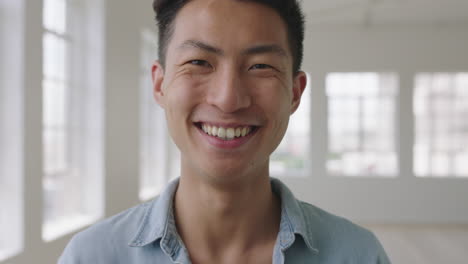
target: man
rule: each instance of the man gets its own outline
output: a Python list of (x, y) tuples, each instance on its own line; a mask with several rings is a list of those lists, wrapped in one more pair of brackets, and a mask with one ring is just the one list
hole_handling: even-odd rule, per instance
[(290, 191), (278, 180), (269, 178), (269, 156), (279, 144), (287, 128), (289, 117), (297, 108), (306, 85), (306, 75), (299, 70), (302, 57), (303, 21), (299, 6), (295, 0), (186, 0), (155, 0), (153, 4), (159, 24), (160, 38), (160, 61), (153, 65), (154, 96), (165, 112), (170, 133), (182, 154), (180, 179), (172, 182), (160, 196), (153, 201), (128, 210), (102, 222), (75, 236), (65, 250), (59, 262), (65, 264), (90, 263), (199, 263), (204, 264), (219, 263), (390, 263), (374, 235), (368, 231), (311, 205), (296, 200)]

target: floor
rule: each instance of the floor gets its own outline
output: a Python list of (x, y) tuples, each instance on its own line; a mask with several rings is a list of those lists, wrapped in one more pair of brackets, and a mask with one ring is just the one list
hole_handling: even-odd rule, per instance
[(393, 264), (468, 264), (468, 225), (368, 225), (364, 225), (373, 231), (379, 239), (384, 247)]

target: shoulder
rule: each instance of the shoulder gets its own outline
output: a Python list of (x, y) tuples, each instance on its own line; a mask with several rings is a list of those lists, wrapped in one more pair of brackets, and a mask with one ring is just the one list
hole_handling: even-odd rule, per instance
[(89, 240), (93, 241), (101, 239), (126, 240), (127, 244), (132, 239), (144, 218), (147, 213), (148, 209), (151, 205), (151, 202), (146, 202), (121, 212), (104, 220), (100, 221), (74, 236), (74, 240)]
[(111, 258), (119, 255), (118, 252), (122, 250), (128, 250), (128, 244), (137, 232), (139, 227), (144, 219), (149, 207), (151, 206), (151, 202), (147, 202), (126, 210), (109, 218), (105, 219), (74, 235), (66, 247), (59, 261), (60, 264), (77, 263), (110, 263)]
[(342, 217), (338, 216), (305, 202), (299, 201), (307, 227), (309, 238), (315, 242), (319, 251), (319, 255), (326, 256), (333, 256), (333, 258), (340, 258), (353, 259), (359, 261), (355, 263), (380, 263), (385, 264), (390, 263), (383, 248), (375, 235), (370, 231)]
[(313, 235), (323, 237), (331, 237), (329, 238), (338, 237), (347, 240), (359, 238), (365, 241), (372, 240), (373, 235), (370, 231), (342, 217), (335, 215), (315, 206), (305, 202), (299, 201), (305, 221), (309, 230)]

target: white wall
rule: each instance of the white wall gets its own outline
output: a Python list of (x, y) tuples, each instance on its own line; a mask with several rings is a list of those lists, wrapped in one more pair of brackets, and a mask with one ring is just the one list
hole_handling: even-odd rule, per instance
[(468, 24), (455, 26), (434, 26), (410, 25), (404, 26), (400, 25), (394, 26), (353, 26), (332, 26), (320, 28), (316, 26), (310, 27), (306, 35), (304, 68), (311, 71), (326, 71), (349, 70), (361, 71), (366, 70), (391, 70), (399, 72), (434, 71), (468, 70), (468, 55), (466, 51), (468, 42)]

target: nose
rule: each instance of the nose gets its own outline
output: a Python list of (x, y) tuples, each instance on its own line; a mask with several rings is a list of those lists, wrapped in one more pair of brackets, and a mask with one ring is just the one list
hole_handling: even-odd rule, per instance
[(241, 73), (239, 71), (232, 68), (226, 68), (225, 70), (219, 71), (215, 78), (214, 82), (211, 83), (209, 91), (207, 95), (207, 103), (216, 107), (220, 110), (225, 113), (233, 113), (239, 110), (247, 108), (251, 105), (251, 97), (247, 87), (243, 84)]

